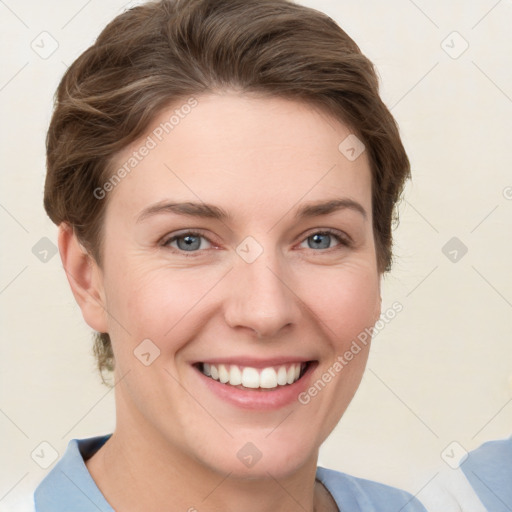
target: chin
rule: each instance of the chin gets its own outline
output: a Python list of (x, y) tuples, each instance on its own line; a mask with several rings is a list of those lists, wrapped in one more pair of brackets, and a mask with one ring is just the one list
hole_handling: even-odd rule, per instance
[[(235, 478), (243, 480), (250, 480), (274, 478), (281, 480), (291, 476), (308, 462), (315, 468), (318, 452), (318, 447), (312, 440), (298, 439), (294, 442), (290, 442), (290, 436), (281, 436), (275, 435), (274, 439), (266, 438), (259, 432), (253, 437), (254, 441), (250, 441), (250, 436), (234, 439), (227, 443), (218, 443), (217, 447), (222, 446), (221, 451), (217, 450), (201, 454), (203, 458), (203, 463), (222, 475), (230, 474), (230, 478)], [(206, 455), (208, 460), (204, 460)]]

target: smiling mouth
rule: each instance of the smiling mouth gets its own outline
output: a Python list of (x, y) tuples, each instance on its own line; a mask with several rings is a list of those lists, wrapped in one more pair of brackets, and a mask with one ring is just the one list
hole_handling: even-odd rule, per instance
[(230, 364), (219, 364), (199, 363), (195, 366), (203, 375), (221, 383), (240, 389), (263, 390), (273, 390), (288, 386), (300, 380), (308, 368), (311, 362), (307, 362), (291, 363), (275, 366), (260, 368)]

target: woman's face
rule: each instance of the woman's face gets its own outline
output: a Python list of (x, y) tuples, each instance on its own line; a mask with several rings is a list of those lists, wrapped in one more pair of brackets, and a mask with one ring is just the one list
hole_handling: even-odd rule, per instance
[(117, 430), (179, 458), (226, 475), (283, 477), (316, 458), (318, 448), (340, 419), (358, 387), (368, 355), (368, 345), (353, 341), (376, 321), (380, 313), (380, 284), (372, 227), (371, 176), (366, 153), (356, 144), (347, 127), (304, 104), (282, 99), (257, 98), (228, 92), (197, 97), (191, 108), (176, 105), (162, 113), (145, 136), (116, 157), (115, 171), (128, 162), (126, 175), (109, 193), (104, 229), (103, 266), (99, 274), (105, 311), (104, 324), (112, 339), (116, 363)]

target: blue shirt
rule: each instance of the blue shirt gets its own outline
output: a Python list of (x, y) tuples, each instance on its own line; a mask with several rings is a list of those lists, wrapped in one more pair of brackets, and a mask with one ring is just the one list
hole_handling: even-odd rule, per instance
[[(114, 512), (96, 485), (83, 460), (92, 456), (108, 439), (110, 435), (86, 439), (70, 441), (65, 453), (56, 465), (38, 486), (34, 495), (36, 512)], [(357, 478), (336, 471), (318, 467), (316, 475), (333, 497), (340, 511), (357, 512), (423, 512), (427, 510), (411, 495), (404, 491), (368, 480)]]
[(489, 441), (469, 453), (467, 458), (460, 466), (470, 484), (487, 510), (494, 512), (510, 512), (512, 508), (512, 437), (504, 440)]

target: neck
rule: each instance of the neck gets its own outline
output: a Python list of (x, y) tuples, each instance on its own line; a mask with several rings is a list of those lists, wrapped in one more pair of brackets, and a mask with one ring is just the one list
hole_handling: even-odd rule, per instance
[(267, 473), (267, 477), (252, 479), (240, 478), (230, 474), (220, 474), (191, 459), (178, 449), (164, 445), (152, 436), (141, 436), (133, 430), (117, 430), (105, 444), (86, 464), (88, 469), (103, 495), (114, 509), (126, 512), (200, 512), (212, 510), (255, 512), (294, 512), (301, 510), (308, 512), (325, 512), (337, 509), (331, 496), (319, 482), (315, 483), (316, 457), (290, 476), (278, 479)]
[[(315, 481), (318, 449), (290, 471), (279, 470), (264, 460), (250, 472), (241, 471), (240, 461), (232, 453), (237, 464), (213, 459), (188, 447), (187, 438), (183, 438), (184, 425), (177, 425), (175, 434), (171, 430), (165, 434), (146, 419), (118, 389), (116, 400), (116, 418), (118, 427), (112, 436), (94, 456), (85, 463), (101, 492), (113, 508), (125, 512), (203, 512), (218, 510), (229, 512), (294, 512), (298, 510), (306, 512), (324, 512), (337, 511), (334, 501), (321, 483)], [(226, 443), (226, 450), (232, 450), (233, 438)], [(207, 436), (202, 442), (207, 450), (208, 440)]]

